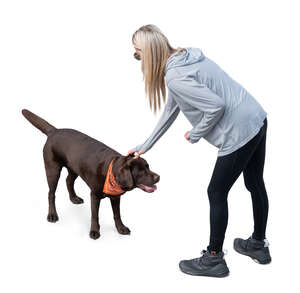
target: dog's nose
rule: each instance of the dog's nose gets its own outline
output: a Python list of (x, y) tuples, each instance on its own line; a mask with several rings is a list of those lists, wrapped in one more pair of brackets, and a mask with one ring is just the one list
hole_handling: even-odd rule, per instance
[(155, 175), (154, 178), (154, 179), (157, 183), (160, 179), (160, 176), (159, 175)]

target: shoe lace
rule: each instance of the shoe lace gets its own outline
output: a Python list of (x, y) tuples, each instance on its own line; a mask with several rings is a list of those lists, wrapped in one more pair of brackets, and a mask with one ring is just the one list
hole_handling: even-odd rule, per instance
[[(210, 253), (208, 250), (204, 250), (204, 248), (200, 253), (201, 256), (198, 258), (196, 258), (193, 260), (199, 264), (201, 264), (203, 259), (203, 256)], [(224, 260), (224, 256), (228, 254), (228, 250), (226, 249), (224, 249), (223, 252), (224, 253), (223, 258)]]
[(194, 261), (199, 264), (203, 263), (202, 262), (203, 256), (207, 253), (209, 252), (206, 250), (202, 250), (200, 253), (200, 257), (199, 258), (195, 258)]

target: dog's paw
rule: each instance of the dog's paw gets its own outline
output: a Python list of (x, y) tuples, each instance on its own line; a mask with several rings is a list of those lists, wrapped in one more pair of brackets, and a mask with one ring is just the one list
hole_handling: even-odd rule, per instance
[(47, 220), (50, 222), (54, 223), (59, 220), (57, 213), (49, 213), (47, 217)]
[(116, 227), (118, 232), (123, 235), (127, 235), (131, 233), (129, 232), (131, 232), (129, 228), (123, 225), (124, 226), (118, 226)]
[(71, 202), (74, 204), (80, 204), (84, 203), (84, 200), (81, 198), (77, 196), (72, 196), (74, 197), (70, 197)]
[(89, 233), (90, 237), (91, 238), (95, 240), (99, 238), (100, 236), (100, 232), (98, 231), (90, 231), (90, 235)]

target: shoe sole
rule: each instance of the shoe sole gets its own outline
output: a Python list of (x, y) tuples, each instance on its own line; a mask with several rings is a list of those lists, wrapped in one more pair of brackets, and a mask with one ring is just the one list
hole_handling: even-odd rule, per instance
[(261, 261), (253, 257), (245, 252), (241, 251), (234, 245), (234, 247), (233, 247), (235, 251), (243, 255), (245, 255), (249, 257), (254, 261), (259, 264), (267, 264), (271, 263), (271, 259), (268, 259)]
[(213, 274), (208, 272), (204, 272), (200, 273), (192, 272), (185, 271), (179, 266), (180, 269), (183, 273), (195, 276), (200, 276), (215, 277), (220, 278), (229, 276), (230, 272), (229, 270), (220, 272), (221, 273), (217, 273)]

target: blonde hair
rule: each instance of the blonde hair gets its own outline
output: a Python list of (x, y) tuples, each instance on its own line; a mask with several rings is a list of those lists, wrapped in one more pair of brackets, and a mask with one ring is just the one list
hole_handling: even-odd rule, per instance
[(164, 70), (168, 59), (173, 51), (180, 52), (185, 48), (177, 48), (177, 50), (172, 47), (166, 37), (157, 26), (150, 24), (141, 27), (136, 31), (134, 33), (132, 37), (132, 43), (142, 51), (141, 62), (141, 68), (143, 75), (143, 79), (145, 82), (145, 92), (148, 97), (151, 110), (154, 104), (154, 113), (156, 113), (157, 107), (157, 103), (160, 110), (161, 102), (161, 93), (164, 103), (166, 102), (166, 92), (164, 76), (165, 75)]

